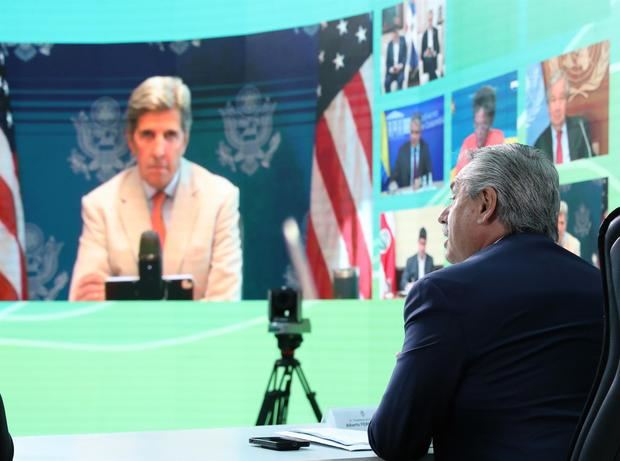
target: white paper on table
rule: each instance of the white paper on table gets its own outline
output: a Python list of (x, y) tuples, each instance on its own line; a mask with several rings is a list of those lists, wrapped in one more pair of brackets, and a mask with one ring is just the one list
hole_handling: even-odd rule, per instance
[(278, 432), (278, 435), (295, 438), (326, 445), (332, 446), (350, 451), (356, 451), (371, 450), (368, 440), (367, 432), (347, 429), (342, 429), (327, 427), (322, 428), (302, 428)]

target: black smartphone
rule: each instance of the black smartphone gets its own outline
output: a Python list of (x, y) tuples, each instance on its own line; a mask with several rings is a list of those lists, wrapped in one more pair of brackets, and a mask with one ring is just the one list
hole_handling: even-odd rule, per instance
[(248, 440), (252, 444), (265, 448), (281, 451), (297, 450), (302, 447), (309, 447), (309, 441), (302, 441), (284, 438), (282, 437), (253, 437)]

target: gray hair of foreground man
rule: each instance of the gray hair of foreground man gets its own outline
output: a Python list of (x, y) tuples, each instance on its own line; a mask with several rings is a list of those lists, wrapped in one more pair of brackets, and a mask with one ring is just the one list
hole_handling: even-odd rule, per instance
[(189, 89), (180, 78), (167, 76), (155, 76), (147, 79), (134, 89), (129, 99), (127, 113), (127, 131), (132, 134), (136, 127), (139, 117), (148, 112), (156, 112), (177, 109), (181, 116), (181, 124), (183, 131), (187, 134), (189, 133), (192, 121), (191, 108), (191, 94)]
[(472, 160), (459, 174), (455, 180), (457, 187), (463, 187), (470, 197), (474, 198), (485, 188), (489, 187), (497, 191), (497, 217), (507, 228), (509, 233), (535, 232), (546, 235), (552, 239), (557, 241), (557, 223), (560, 200), (559, 193), (559, 180), (558, 173), (549, 159), (540, 150), (521, 144), (503, 144), (479, 149), (472, 154)]

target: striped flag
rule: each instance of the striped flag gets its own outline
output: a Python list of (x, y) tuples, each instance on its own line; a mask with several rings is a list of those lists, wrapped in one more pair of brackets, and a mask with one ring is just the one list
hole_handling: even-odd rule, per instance
[(320, 24), (318, 57), (319, 66), (319, 84), (317, 88), (317, 121), (313, 156), (310, 209), (307, 237), (307, 250), (309, 262), (320, 298), (332, 298), (332, 270), (350, 267), (358, 267), (360, 298), (371, 298), (372, 273), (371, 254), (372, 231), (371, 212), (372, 176), (372, 121), (371, 110), (372, 80), (372, 25), (370, 13)]
[(394, 212), (388, 212), (380, 214), (380, 236), (379, 240), (380, 250), (381, 276), (380, 295), (381, 299), (390, 299), (394, 297), (398, 289), (398, 282), (396, 279), (396, 270), (395, 263), (396, 259), (395, 252), (395, 240), (394, 236), (395, 222)]
[(6, 77), (4, 56), (0, 50), (0, 300), (20, 300), (27, 299), (27, 277), (24, 251), (25, 247), (25, 237), (24, 218), (17, 174), (11, 114), (8, 95), (9, 91)]

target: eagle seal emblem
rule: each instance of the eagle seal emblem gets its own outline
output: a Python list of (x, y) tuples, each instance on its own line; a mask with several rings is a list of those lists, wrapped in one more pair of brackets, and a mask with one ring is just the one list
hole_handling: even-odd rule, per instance
[(269, 168), (273, 156), (281, 142), (281, 136), (279, 132), (273, 133), (273, 116), (277, 104), (266, 97), (253, 85), (245, 85), (236, 96), (234, 103), (229, 101), (225, 108), (218, 110), (223, 118), (226, 142), (221, 141), (216, 151), (221, 164), (228, 167), (235, 173), (238, 167), (243, 173), (249, 176), (253, 175), (260, 167)]
[(59, 292), (67, 285), (69, 278), (67, 271), (63, 271), (58, 274), (58, 258), (64, 244), (55, 240), (54, 236), (50, 236), (46, 241), (43, 231), (37, 226), (31, 223), (26, 223), (25, 236), (26, 234), (26, 253), (29, 299), (34, 300), (55, 300)]
[(98, 99), (91, 105), (90, 116), (82, 110), (77, 117), (72, 117), (72, 121), (77, 133), (77, 138), (79, 149), (73, 149), (68, 159), (72, 171), (76, 174), (83, 174), (86, 179), (90, 181), (92, 172), (100, 182), (104, 182), (122, 170), (134, 163), (134, 159), (130, 154), (124, 138), (124, 127), (121, 116), (119, 102), (107, 96)]

